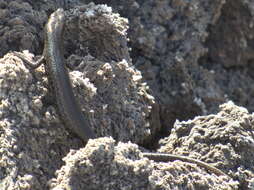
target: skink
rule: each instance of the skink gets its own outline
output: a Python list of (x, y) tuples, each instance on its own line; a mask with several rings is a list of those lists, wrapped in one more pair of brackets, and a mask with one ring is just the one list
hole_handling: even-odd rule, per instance
[(50, 17), (46, 26), (45, 40), (44, 49), (44, 57), (46, 61), (46, 72), (48, 73), (50, 85), (53, 89), (55, 93), (55, 97), (57, 102), (58, 111), (65, 123), (79, 136), (86, 141), (91, 138), (96, 137), (90, 128), (90, 124), (85, 116), (82, 112), (80, 107), (77, 103), (75, 98), (65, 64), (65, 60), (63, 56), (63, 42), (62, 38), (65, 21), (64, 10), (62, 9), (57, 9)]
[[(90, 128), (90, 125), (87, 118), (85, 117), (76, 101), (72, 88), (65, 64), (65, 60), (63, 56), (63, 49), (62, 38), (65, 21), (64, 11), (63, 9), (59, 9), (51, 14), (45, 29), (45, 40), (43, 56), (36, 62), (34, 63), (29, 62), (22, 54), (14, 53), (19, 57), (26, 63), (34, 68), (38, 67), (44, 60), (46, 61), (45, 68), (48, 78), (50, 88), (53, 90), (57, 104), (57, 108), (60, 115), (66, 126), (70, 128), (74, 132), (81, 138), (85, 141), (87, 141), (92, 138), (96, 138), (94, 134)], [(224, 172), (204, 162), (194, 159), (189, 158), (185, 156), (181, 156), (169, 154), (157, 153), (142, 153), (143, 156), (155, 161), (161, 161), (180, 160), (186, 162), (194, 163), (211, 171), (218, 175), (223, 175), (227, 176)]]
[(80, 107), (76, 101), (72, 88), (68, 73), (66, 68), (65, 61), (63, 54), (63, 41), (62, 39), (65, 20), (64, 10), (61, 8), (56, 11), (52, 13), (45, 27), (45, 33), (44, 48), (42, 57), (36, 62), (31, 62), (26, 59), (24, 55), (16, 52), (15, 54), (31, 67), (36, 69), (44, 61), (46, 62), (45, 66), (45, 70), (48, 77), (49, 86), (50, 90), (52, 90), (55, 97), (54, 97), (57, 103), (57, 109), (65, 125), (66, 126), (83, 140), (86, 141), (96, 137), (91, 129), (90, 124), (87, 117), (83, 114)]

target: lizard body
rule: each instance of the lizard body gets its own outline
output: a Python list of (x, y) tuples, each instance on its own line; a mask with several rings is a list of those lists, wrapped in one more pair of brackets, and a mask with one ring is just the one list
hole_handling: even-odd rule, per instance
[(45, 35), (43, 55), (38, 61), (34, 63), (27, 60), (22, 54), (15, 52), (15, 54), (25, 62), (29, 67), (36, 68), (44, 61), (46, 62), (45, 66), (45, 70), (48, 78), (49, 86), (50, 90), (52, 90), (57, 104), (57, 109), (65, 125), (73, 132), (86, 142), (90, 139), (96, 137), (91, 129), (90, 124), (85, 116), (82, 112), (80, 107), (77, 102), (74, 95), (68, 73), (66, 68), (65, 61), (63, 54), (63, 42), (62, 38), (65, 20), (64, 10), (61, 8), (56, 11), (50, 15), (49, 19), (45, 27)]

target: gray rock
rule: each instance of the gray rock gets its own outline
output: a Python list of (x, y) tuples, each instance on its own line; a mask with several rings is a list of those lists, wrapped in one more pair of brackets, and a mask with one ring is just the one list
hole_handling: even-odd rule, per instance
[[(253, 188), (253, 152), (252, 115), (245, 110), (230, 103), (222, 105), (221, 110), (217, 115), (202, 116), (186, 122), (177, 122), (173, 125), (176, 119), (185, 120), (198, 116), (211, 113), (215, 114), (221, 103), (230, 100), (253, 111), (253, 82), (252, 66), (253, 3), (249, 0), (241, 1), (201, 0), (181, 1), (153, 0), (141, 1), (137, 0), (123, 1), (93, 1), (97, 3), (106, 3), (113, 7), (113, 11), (106, 5), (85, 4), (88, 0), (26, 1), (14, 1), (0, 0), (0, 55), (4, 56), (0, 61), (0, 189), (78, 189), (82, 187), (88, 189), (220, 189)], [(34, 59), (33, 54), (40, 56), (43, 48), (43, 28), (50, 13), (60, 7), (66, 8), (67, 19), (64, 39), (65, 57), (70, 68), (70, 75), (75, 95), (85, 114), (89, 114), (89, 119), (97, 136), (112, 136), (115, 140), (106, 137), (89, 141), (86, 147), (71, 131), (65, 129), (58, 115), (54, 102), (51, 98), (43, 66), (33, 71), (26, 68), (22, 61), (8, 52), (12, 50), (20, 51), (27, 49), (34, 54), (24, 52), (30, 59)], [(129, 141), (140, 144), (152, 144), (157, 142), (150, 141), (156, 136), (169, 136), (161, 141), (160, 151), (189, 156), (210, 163), (232, 176), (235, 181), (223, 177), (219, 177), (195, 165), (178, 161), (167, 163), (157, 163), (143, 158), (137, 145), (123, 142)], [(128, 19), (124, 18), (113, 12), (117, 12)], [(161, 129), (165, 133), (158, 134)]]

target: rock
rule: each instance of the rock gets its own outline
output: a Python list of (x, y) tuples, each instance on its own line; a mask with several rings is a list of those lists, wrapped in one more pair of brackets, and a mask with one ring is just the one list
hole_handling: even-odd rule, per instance
[(123, 189), (127, 190), (138, 189), (144, 190), (167, 189), (237, 189), (237, 182), (233, 181), (226, 177), (219, 177), (214, 175), (210, 175), (200, 169), (193, 164), (184, 163), (180, 161), (165, 163), (156, 163), (145, 158), (143, 158), (141, 153), (136, 144), (128, 143), (117, 143), (111, 138), (105, 138), (107, 137), (89, 141), (86, 147), (77, 151), (72, 151), (64, 158), (65, 164), (61, 169), (56, 172), (57, 178), (52, 180), (50, 184), (52, 190), (63, 189), (61, 190), (74, 189), (76, 190), (81, 189), (93, 190), (91, 189)]
[[(0, 0), (0, 53), (3, 57), (0, 62), (0, 189), (57, 189), (62, 188), (77, 189), (89, 183), (85, 188), (98, 189), (102, 188), (135, 189), (254, 189), (252, 151), (253, 147), (252, 116), (247, 110), (253, 111), (252, 68), (253, 10), (252, 1), (205, 1), (201, 0), (181, 1), (154, 0), (140, 1), (97, 1), (93, 3), (107, 3), (107, 5), (86, 4), (87, 0), (31, 1), (14, 1)], [(29, 70), (20, 59), (6, 52), (28, 50), (23, 53), (31, 60), (36, 59), (34, 55), (41, 55), (43, 48), (43, 28), (50, 14), (59, 7), (64, 7), (67, 15), (66, 26), (64, 33), (64, 55), (66, 59), (73, 88), (76, 97), (97, 136), (111, 136), (115, 139), (107, 137), (90, 140), (86, 147), (70, 130), (66, 130), (58, 114), (49, 89), (43, 65), (35, 70)], [(156, 144), (155, 138), (167, 137), (160, 142), (159, 151), (189, 156), (209, 163), (221, 169), (234, 178), (220, 177), (193, 164), (177, 161), (166, 163), (157, 163), (142, 157), (140, 149), (145, 149), (131, 143), (148, 146)], [(238, 107), (232, 103), (223, 104), (218, 115), (219, 105), (231, 99), (237, 104), (247, 108)], [(174, 123), (176, 119), (187, 120), (195, 117), (196, 119)]]
[(164, 152), (191, 157), (209, 163), (216, 167), (221, 169), (228, 174), (234, 179), (240, 181), (240, 189), (248, 189), (253, 186), (254, 172), (253, 167), (254, 163), (253, 159), (254, 149), (254, 138), (253, 133), (254, 119), (254, 115), (249, 113), (245, 108), (236, 106), (233, 102), (228, 102), (220, 106), (220, 112), (215, 115), (201, 116), (196, 117), (192, 120), (180, 122), (176, 122), (169, 137), (165, 138), (160, 141), (160, 145), (159, 152)]

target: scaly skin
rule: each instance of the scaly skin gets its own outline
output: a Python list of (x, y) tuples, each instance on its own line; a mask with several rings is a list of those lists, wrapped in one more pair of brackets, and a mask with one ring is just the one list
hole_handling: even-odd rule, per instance
[(51, 14), (45, 29), (44, 57), (46, 61), (46, 71), (49, 77), (50, 87), (53, 89), (57, 103), (58, 111), (65, 124), (81, 138), (85, 141), (89, 141), (87, 140), (95, 137), (95, 136), (91, 129), (90, 124), (85, 116), (82, 112), (80, 107), (76, 101), (72, 88), (65, 64), (65, 60), (63, 56), (63, 52), (62, 35), (64, 27), (65, 20), (64, 11), (63, 9), (59, 9)]
[(65, 60), (63, 56), (63, 49), (62, 38), (65, 21), (64, 9), (59, 9), (52, 13), (45, 27), (45, 32), (44, 49), (42, 57), (38, 61), (34, 62), (30, 61), (22, 54), (18, 52), (14, 52), (14, 54), (23, 60), (26, 65), (33, 69), (39, 67), (44, 60), (46, 62), (45, 66), (45, 70), (48, 78), (49, 85), (49, 89), (52, 93), (57, 103), (57, 109), (65, 126), (69, 128), (73, 132), (86, 142), (91, 139), (96, 137), (91, 129), (90, 124), (85, 116), (82, 112), (80, 107), (76, 101), (74, 94), (72, 90), (72, 86), (69, 77), (66, 67)]

